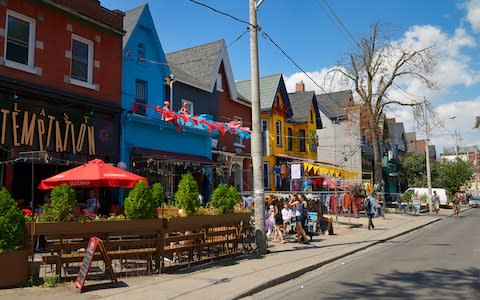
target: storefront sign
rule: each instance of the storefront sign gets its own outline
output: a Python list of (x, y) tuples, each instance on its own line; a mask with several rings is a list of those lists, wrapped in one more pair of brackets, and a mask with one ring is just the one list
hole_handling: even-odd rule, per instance
[(96, 155), (95, 136), (95, 128), (92, 123), (89, 116), (85, 115), (80, 117), (71, 118), (70, 113), (66, 112), (59, 114), (53, 114), (43, 107), (36, 111), (20, 109), (19, 103), (14, 102), (12, 109), (4, 108), (0, 108), (0, 144), (14, 147), (29, 146), (34, 149), (42, 151), (46, 150), (58, 152), (70, 152), (74, 154), (86, 152), (90, 155)]

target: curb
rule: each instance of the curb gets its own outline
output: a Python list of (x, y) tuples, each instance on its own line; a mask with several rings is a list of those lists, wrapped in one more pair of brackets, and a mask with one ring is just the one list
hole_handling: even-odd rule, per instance
[(403, 232), (393, 235), (389, 237), (372, 242), (366, 245), (347, 252), (329, 259), (302, 268), (298, 270), (267, 281), (240, 294), (231, 299), (240, 299), (246, 297), (251, 296), (264, 290), (283, 283), (328, 264), (361, 251), (376, 245), (409, 233), (442, 220), (442, 218), (438, 218), (424, 224), (417, 226)]

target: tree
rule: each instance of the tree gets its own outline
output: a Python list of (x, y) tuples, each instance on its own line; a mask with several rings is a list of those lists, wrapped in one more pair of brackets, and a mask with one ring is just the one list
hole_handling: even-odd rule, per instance
[(78, 205), (76, 197), (75, 190), (66, 184), (61, 185), (56, 187), (51, 191), (51, 200), (49, 204), (44, 204), (44, 214), (43, 219), (50, 221), (62, 222), (71, 219), (73, 212)]
[(424, 154), (409, 154), (404, 157), (401, 162), (399, 166), (400, 177), (402, 184), (406, 187), (422, 187), (426, 186), (426, 163)]
[(175, 206), (185, 211), (186, 215), (192, 215), (195, 211), (200, 205), (199, 199), (198, 198), (199, 194), (199, 190), (198, 185), (194, 178), (190, 173), (185, 173), (182, 177), (179, 183), (177, 192), (175, 194)]
[(240, 203), (241, 197), (236, 188), (227, 184), (222, 183), (215, 189), (210, 200), (210, 204), (215, 208), (221, 213), (228, 213), (233, 212), (236, 204)]
[(165, 191), (163, 185), (160, 183), (155, 183), (151, 186), (151, 190), (153, 201), (154, 201), (155, 207), (161, 207), (162, 205), (165, 201)]
[(381, 148), (381, 125), (384, 109), (394, 104), (412, 106), (417, 104), (412, 102), (408, 103), (398, 99), (390, 99), (388, 90), (402, 78), (417, 79), (431, 89), (437, 85), (428, 77), (432, 72), (432, 68), (436, 62), (431, 47), (425, 48), (419, 50), (403, 48), (401, 45), (392, 43), (384, 33), (383, 25), (376, 23), (371, 26), (370, 36), (361, 38), (356, 50), (348, 54), (348, 61), (332, 71), (341, 74), (351, 82), (359, 98), (361, 110), (361, 126), (367, 140), (372, 143), (374, 158), (374, 165), (375, 183), (380, 183), (382, 179)]
[(472, 176), (475, 172), (475, 168), (469, 163), (457, 157), (454, 161), (442, 160), (435, 162), (435, 169), (438, 176), (432, 177), (432, 182), (434, 186), (446, 188), (450, 195), (454, 195), (460, 191), (461, 186), (466, 184), (470, 180)]
[(156, 204), (152, 197), (152, 192), (143, 180), (140, 180), (130, 192), (125, 200), (125, 214), (127, 218), (132, 219), (152, 219), (157, 217), (156, 208)]

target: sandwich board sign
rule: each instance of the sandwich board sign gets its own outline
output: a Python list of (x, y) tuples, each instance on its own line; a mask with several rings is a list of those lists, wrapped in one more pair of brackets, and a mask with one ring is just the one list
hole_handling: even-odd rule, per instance
[(110, 259), (107, 252), (102, 240), (97, 237), (90, 237), (87, 248), (82, 262), (80, 266), (80, 269), (75, 282), (75, 287), (82, 291), (89, 270), (94, 256), (97, 249), (99, 249), (103, 257), (105, 263), (105, 267), (108, 272), (110, 276), (111, 280), (117, 282), (116, 274), (113, 270)]

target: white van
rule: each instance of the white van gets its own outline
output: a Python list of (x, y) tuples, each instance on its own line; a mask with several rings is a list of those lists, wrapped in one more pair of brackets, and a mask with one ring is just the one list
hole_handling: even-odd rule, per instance
[[(432, 188), (432, 195), (435, 190), (439, 197), (441, 206), (447, 206), (448, 204), (447, 191), (443, 188)], [(409, 193), (416, 194), (421, 197), (422, 195), (426, 195), (427, 197), (427, 204), (429, 200), (430, 202), (431, 195), (428, 194), (428, 188), (408, 188), (405, 192), (405, 193)]]

